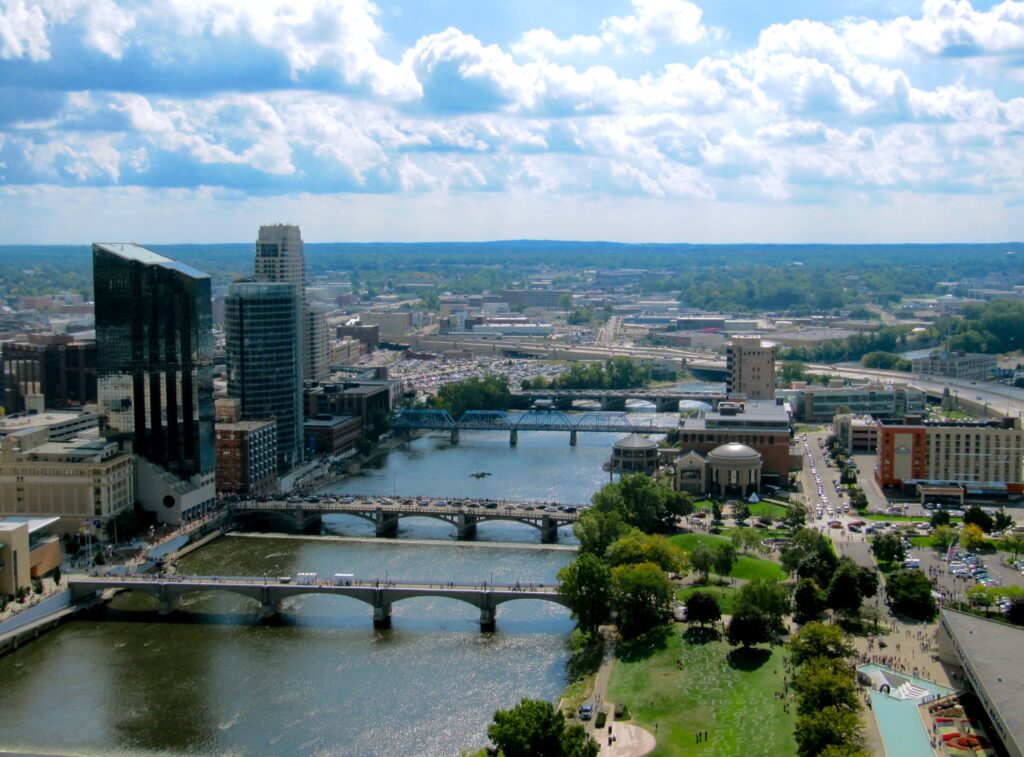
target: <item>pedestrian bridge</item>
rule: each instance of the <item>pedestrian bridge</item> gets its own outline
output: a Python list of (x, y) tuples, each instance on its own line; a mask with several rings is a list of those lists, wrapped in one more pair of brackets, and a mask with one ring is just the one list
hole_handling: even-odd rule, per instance
[(446, 500), (402, 498), (397, 502), (384, 503), (370, 498), (353, 498), (350, 503), (332, 499), (317, 502), (257, 501), (245, 501), (228, 504), (226, 511), (236, 519), (262, 516), (281, 522), (298, 531), (306, 531), (316, 526), (323, 514), (349, 514), (374, 523), (377, 537), (396, 537), (400, 519), (404, 517), (427, 517), (443, 521), (455, 526), (458, 540), (468, 540), (475, 537), (478, 523), (489, 521), (511, 521), (527, 524), (539, 530), (542, 543), (557, 543), (559, 527), (575, 523), (578, 517), (576, 512), (570, 513), (559, 510), (544, 510), (534, 503), (489, 502), (484, 505), (475, 502), (456, 505), (438, 505)]
[(623, 410), (627, 400), (639, 400), (652, 403), (657, 412), (673, 412), (679, 410), (680, 402), (692, 401), (706, 403), (715, 407), (728, 396), (723, 392), (715, 391), (682, 391), (671, 389), (639, 389), (550, 389), (513, 391), (512, 400), (518, 407), (527, 407), (538, 401), (549, 401), (556, 407), (563, 409), (570, 409), (576, 401), (598, 402), (602, 410)]
[(191, 593), (212, 591), (227, 592), (247, 597), (259, 603), (261, 617), (267, 618), (275, 616), (288, 608), (284, 605), (289, 598), (307, 594), (324, 594), (355, 599), (373, 607), (374, 628), (385, 629), (391, 627), (391, 611), (393, 603), (406, 599), (421, 597), (442, 597), (464, 602), (478, 608), (481, 631), (494, 631), (497, 607), (509, 601), (531, 599), (551, 602), (567, 607), (567, 599), (555, 587), (538, 584), (456, 584), (449, 582), (430, 583), (405, 581), (353, 580), (351, 585), (339, 585), (323, 580), (299, 584), (288, 578), (196, 576), (179, 575), (91, 576), (79, 574), (70, 576), (68, 582), (73, 602), (94, 597), (98, 591), (111, 590), (135, 591), (150, 595), (158, 601), (160, 614), (168, 614), (176, 610), (182, 597)]
[(493, 430), (508, 431), (510, 443), (514, 447), (518, 442), (519, 431), (560, 431), (569, 433), (570, 445), (576, 446), (578, 432), (616, 433), (623, 434), (666, 434), (678, 429), (678, 422), (667, 422), (654, 419), (631, 419), (624, 413), (602, 412), (583, 413), (577, 416), (570, 416), (558, 410), (532, 410), (519, 414), (510, 414), (500, 410), (468, 410), (457, 421), (445, 410), (403, 409), (392, 419), (391, 428), (397, 430), (438, 430), (450, 432), (453, 445), (458, 442), (460, 433), (464, 431)]

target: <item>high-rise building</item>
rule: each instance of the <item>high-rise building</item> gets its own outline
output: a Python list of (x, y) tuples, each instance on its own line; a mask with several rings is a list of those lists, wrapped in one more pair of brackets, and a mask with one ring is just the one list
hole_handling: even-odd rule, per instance
[(726, 351), (727, 365), (727, 393), (740, 395), (757, 400), (775, 398), (775, 344), (756, 337), (733, 337), (727, 345)]
[(299, 340), (294, 316), (297, 296), (294, 284), (283, 282), (235, 282), (229, 289), (225, 304), (226, 345), (228, 374), (228, 396), (241, 402), (241, 417), (245, 420), (261, 420), (272, 419), (276, 420), (277, 468), (283, 474), (302, 461), (302, 391), (300, 363), (298, 359)]
[(53, 408), (78, 406), (97, 401), (96, 368), (96, 346), (94, 342), (76, 342), (72, 336), (52, 334), (29, 334), (27, 338), (6, 343), (2, 347), (3, 364), (4, 409), (7, 415), (33, 409), (27, 401), (31, 397), (37, 397), (44, 408)]
[(107, 438), (131, 444), (136, 456), (137, 495), (143, 506), (156, 512), (162, 522), (175, 523), (197, 517), (213, 504), (215, 498), (214, 471), (215, 466), (211, 295), (210, 278), (204, 273), (133, 243), (98, 243), (93, 245), (98, 390), (102, 434)]
[(256, 244), (255, 277), (258, 282), (284, 282), (293, 284), (297, 295), (294, 318), (299, 342), (297, 356), (301, 378), (308, 380), (316, 380), (309, 372), (309, 364), (305, 357), (306, 347), (309, 341), (309, 322), (306, 315), (305, 294), (305, 284), (304, 245), (299, 227), (291, 224), (275, 224), (261, 226)]
[(307, 319), (305, 335), (306, 339), (304, 354), (305, 364), (303, 374), (303, 380), (321, 382), (327, 380), (329, 375), (330, 356), (330, 345), (328, 336), (327, 315), (329, 309), (325, 305), (313, 304), (308, 307), (306, 313)]

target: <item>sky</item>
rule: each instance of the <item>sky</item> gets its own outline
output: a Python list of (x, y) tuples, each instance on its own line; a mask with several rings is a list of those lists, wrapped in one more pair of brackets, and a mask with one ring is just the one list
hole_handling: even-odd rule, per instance
[(299, 223), (306, 241), (466, 241), (502, 239), (566, 239), (635, 242), (998, 242), (1024, 239), (1024, 2), (832, 0), (408, 0), (0, 0), (0, 243), (38, 244), (133, 240), (145, 243), (234, 242), (253, 240), (261, 223)]

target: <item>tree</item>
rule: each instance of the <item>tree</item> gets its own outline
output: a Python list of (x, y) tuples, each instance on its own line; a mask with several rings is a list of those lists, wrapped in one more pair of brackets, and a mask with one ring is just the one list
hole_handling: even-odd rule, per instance
[(687, 621), (691, 623), (696, 622), (704, 626), (708, 623), (717, 622), (721, 617), (721, 610), (717, 599), (711, 593), (699, 591), (690, 595), (686, 601), (687, 613)]
[(745, 500), (741, 500), (737, 504), (733, 506), (733, 517), (737, 520), (745, 520), (750, 518), (751, 514), (749, 505)]
[(699, 542), (693, 549), (690, 554), (689, 561), (693, 570), (700, 574), (704, 582), (708, 582), (709, 573), (715, 562), (715, 553), (705, 544)]
[(932, 546), (940, 550), (946, 550), (957, 536), (957, 530), (948, 524), (936, 527), (930, 538)]
[(1003, 539), (1003, 548), (1013, 553), (1015, 560), (1021, 552), (1024, 552), (1024, 533), (1013, 531)]
[(946, 509), (937, 509), (932, 514), (929, 521), (931, 526), (934, 528), (938, 528), (941, 526), (949, 526), (951, 522), (951, 515)]
[(993, 530), (994, 522), (993, 517), (986, 512), (978, 505), (974, 505), (966, 510), (963, 517), (963, 523), (966, 525), (977, 525), (983, 532), (987, 533)]
[(734, 603), (734, 607), (750, 606), (755, 608), (765, 615), (772, 630), (778, 632), (784, 629), (783, 618), (791, 612), (792, 605), (788, 591), (785, 585), (774, 579), (754, 578), (740, 588)]
[(720, 504), (716, 501), (712, 501), (711, 508), (712, 521), (715, 523), (720, 523), (722, 519), (722, 510)]
[(727, 542), (722, 542), (717, 544), (714, 550), (714, 570), (724, 580), (732, 570), (737, 558), (735, 549), (731, 543)]
[(1017, 597), (1011, 601), (1009, 608), (1006, 614), (1006, 619), (1010, 622), (1016, 625), (1024, 625), (1024, 597)]
[(585, 731), (581, 725), (567, 726), (561, 713), (554, 708), (550, 702), (524, 698), (519, 704), (508, 710), (499, 710), (494, 713), (493, 719), (487, 730), (488, 736), (495, 746), (489, 753), (506, 757), (596, 757), (600, 747)]
[(895, 534), (883, 534), (873, 538), (871, 545), (871, 550), (878, 562), (891, 565), (896, 564), (901, 564), (905, 559), (905, 551), (901, 537)]
[(826, 597), (816, 582), (811, 578), (804, 578), (797, 583), (794, 593), (794, 609), (796, 621), (802, 623), (815, 618), (825, 610), (827, 606)]
[(858, 615), (863, 598), (860, 587), (859, 567), (850, 559), (845, 557), (840, 560), (827, 590), (826, 600), (829, 608), (847, 617)]
[(608, 618), (612, 594), (612, 577), (611, 570), (601, 559), (589, 552), (581, 552), (576, 560), (562, 568), (558, 573), (559, 591), (566, 596), (568, 604), (581, 629), (588, 633), (593, 631)]
[(1005, 511), (1005, 508), (1001, 508), (993, 516), (993, 530), (999, 532), (1004, 531), (1014, 525), (1014, 520), (1012, 516)]
[(686, 560), (685, 553), (661, 535), (644, 534), (636, 529), (631, 529), (628, 533), (608, 547), (605, 557), (606, 561), (613, 567), (621, 565), (648, 562), (656, 564), (668, 573), (680, 573)]
[(613, 586), (613, 593), (619, 612), (620, 628), (625, 636), (635, 636), (667, 621), (671, 616), (671, 605), (674, 598), (674, 587), (663, 570), (653, 563), (640, 563), (640, 564), (620, 566), (612, 570)]
[(812, 577), (821, 586), (828, 586), (838, 561), (830, 540), (818, 531), (804, 528), (797, 531), (781, 553), (781, 565), (790, 573), (802, 578)]
[(855, 649), (847, 640), (842, 630), (839, 626), (814, 621), (806, 624), (790, 639), (789, 646), (793, 664), (798, 667), (817, 657), (838, 658), (849, 658), (855, 656)]
[(978, 524), (965, 524), (960, 531), (960, 543), (966, 548), (970, 550), (974, 550), (983, 546), (985, 541), (983, 529)]
[(665, 528), (666, 522), (670, 515), (669, 502), (675, 507), (679, 506), (680, 501), (670, 489), (642, 473), (623, 475), (620, 481), (606, 484), (592, 497), (593, 509), (600, 511), (618, 513), (624, 523), (637, 528), (646, 533), (651, 533)]
[(607, 512), (591, 508), (583, 513), (578, 519), (573, 528), (574, 533), (580, 543), (580, 552), (587, 552), (603, 558), (609, 546), (623, 536), (628, 528), (621, 516), (616, 510)]
[(793, 681), (793, 687), (799, 696), (798, 714), (803, 715), (812, 713), (830, 706), (857, 711), (861, 708), (857, 695), (854, 677), (850, 668), (842, 658), (817, 657), (801, 666)]
[(877, 593), (879, 582), (879, 575), (874, 569), (863, 566), (858, 566), (858, 587), (863, 598), (867, 598), (874, 597)]
[(796, 530), (804, 527), (806, 523), (806, 511), (801, 507), (790, 507), (787, 512), (783, 520), (784, 525), (789, 529)]
[(831, 748), (843, 748), (864, 751), (864, 739), (861, 722), (858, 713), (844, 708), (831, 706), (798, 717), (794, 733), (797, 743), (797, 753), (799, 757), (818, 757)]
[(937, 607), (928, 578), (918, 570), (901, 570), (890, 575), (886, 582), (886, 591), (890, 607), (895, 611), (917, 620), (931, 620), (937, 613)]
[(769, 626), (769, 618), (757, 608), (750, 605), (742, 605), (733, 612), (728, 628), (727, 637), (730, 644), (734, 646), (741, 645), (745, 648), (770, 641)]
[(982, 607), (987, 612), (991, 606), (996, 600), (996, 595), (992, 588), (996, 587), (990, 587), (979, 584), (968, 588), (966, 595), (969, 603), (974, 607)]

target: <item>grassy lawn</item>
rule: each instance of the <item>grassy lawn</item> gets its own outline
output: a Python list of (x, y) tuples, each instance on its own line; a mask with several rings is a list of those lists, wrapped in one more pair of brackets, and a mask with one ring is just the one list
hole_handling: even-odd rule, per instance
[(723, 615), (731, 615), (733, 610), (733, 605), (738, 589), (737, 587), (731, 586), (720, 586), (708, 585), (706, 586), (689, 586), (677, 592), (677, 597), (685, 603), (689, 596), (698, 591), (708, 593), (712, 595), (718, 600), (719, 606)]
[[(785, 574), (781, 567), (772, 561), (743, 554), (739, 556), (729, 577), (750, 580), (754, 578), (775, 578), (779, 580), (785, 580)], [(677, 546), (687, 551), (691, 551), (697, 546), (702, 544), (713, 549), (717, 544), (728, 543), (729, 539), (722, 536), (700, 533), (689, 533), (670, 536), (669, 540)]]
[(775, 520), (784, 518), (789, 513), (789, 508), (781, 505), (765, 502), (758, 503), (749, 505), (749, 509), (752, 515), (756, 517), (766, 517)]
[[(635, 723), (655, 734), (658, 744), (652, 755), (713, 755), (744, 757), (751, 754), (794, 755), (797, 748), (792, 735), (795, 719), (795, 706), (789, 714), (783, 712), (783, 702), (774, 698), (773, 693), (782, 688), (781, 648), (756, 648), (749, 653), (730, 656), (730, 647), (725, 642), (689, 643), (682, 638), (683, 626), (677, 625), (663, 636), (620, 645), (609, 683), (608, 697), (611, 702), (627, 704)], [(697, 731), (708, 731), (709, 741), (696, 744)]]

